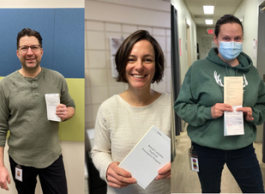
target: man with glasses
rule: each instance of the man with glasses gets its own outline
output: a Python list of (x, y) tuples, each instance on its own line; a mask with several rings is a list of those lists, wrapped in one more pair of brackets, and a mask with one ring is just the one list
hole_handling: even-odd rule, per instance
[(39, 176), (43, 194), (67, 194), (67, 187), (65, 174), (58, 134), (59, 123), (54, 121), (49, 121), (47, 118), (45, 95), (50, 93), (59, 94), (60, 98), (60, 104), (56, 108), (56, 115), (63, 121), (69, 119), (74, 115), (75, 109), (75, 105), (73, 100), (69, 95), (66, 81), (62, 75), (58, 72), (41, 67), (40, 64), (43, 53), (42, 43), (42, 39), (39, 32), (27, 28), (19, 32), (17, 38), (17, 56), (22, 64), (22, 68), (5, 77), (0, 83), (0, 188), (8, 190), (7, 181), (10, 185), (10, 177), (8, 171), (4, 165), (4, 148), (6, 139), (7, 131), (11, 131), (8, 140), (9, 149), (8, 151), (11, 170), (16, 187), (19, 194), (34, 194), (36, 185), (36, 177)]

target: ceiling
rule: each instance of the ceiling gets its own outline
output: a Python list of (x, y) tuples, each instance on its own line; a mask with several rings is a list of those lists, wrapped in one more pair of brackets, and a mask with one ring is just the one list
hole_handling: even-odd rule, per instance
[[(184, 0), (184, 1), (194, 20), (198, 28), (199, 27), (214, 27), (215, 24), (218, 19), (222, 16), (226, 14), (234, 14), (234, 13), (239, 6), (243, 0)], [(212, 15), (205, 15), (203, 11), (203, 5), (211, 5), (215, 6), (214, 9), (214, 14)], [(205, 23), (205, 19), (213, 19), (213, 25), (206, 25)]]

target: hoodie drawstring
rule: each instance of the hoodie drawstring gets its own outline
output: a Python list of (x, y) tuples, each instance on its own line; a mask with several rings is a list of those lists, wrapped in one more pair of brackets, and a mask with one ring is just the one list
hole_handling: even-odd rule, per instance
[[(229, 73), (228, 69), (228, 65), (226, 63), (225, 67), (226, 65), (226, 75), (229, 76), (230, 76)], [(238, 69), (236, 69), (235, 74), (236, 77), (238, 73)]]

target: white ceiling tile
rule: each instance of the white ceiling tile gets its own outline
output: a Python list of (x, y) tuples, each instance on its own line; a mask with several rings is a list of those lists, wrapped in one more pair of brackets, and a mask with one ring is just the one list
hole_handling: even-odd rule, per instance
[(205, 23), (205, 16), (208, 16), (203, 13), (203, 5), (214, 5), (215, 7), (214, 13), (213, 15), (209, 15), (209, 19), (213, 18), (214, 20), (214, 25), (218, 19), (222, 16), (226, 14), (233, 14), (236, 10), (243, 0), (184, 0), (185, 3), (188, 9), (191, 13), (191, 14), (195, 19), (195, 23), (199, 26), (206, 26)]

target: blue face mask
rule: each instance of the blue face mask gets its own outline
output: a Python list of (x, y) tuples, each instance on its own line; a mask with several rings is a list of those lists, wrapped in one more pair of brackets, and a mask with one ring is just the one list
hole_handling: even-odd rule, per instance
[(227, 60), (232, 60), (236, 58), (242, 51), (242, 42), (233, 42), (235, 41), (229, 42), (219, 41), (219, 51), (223, 58)]

